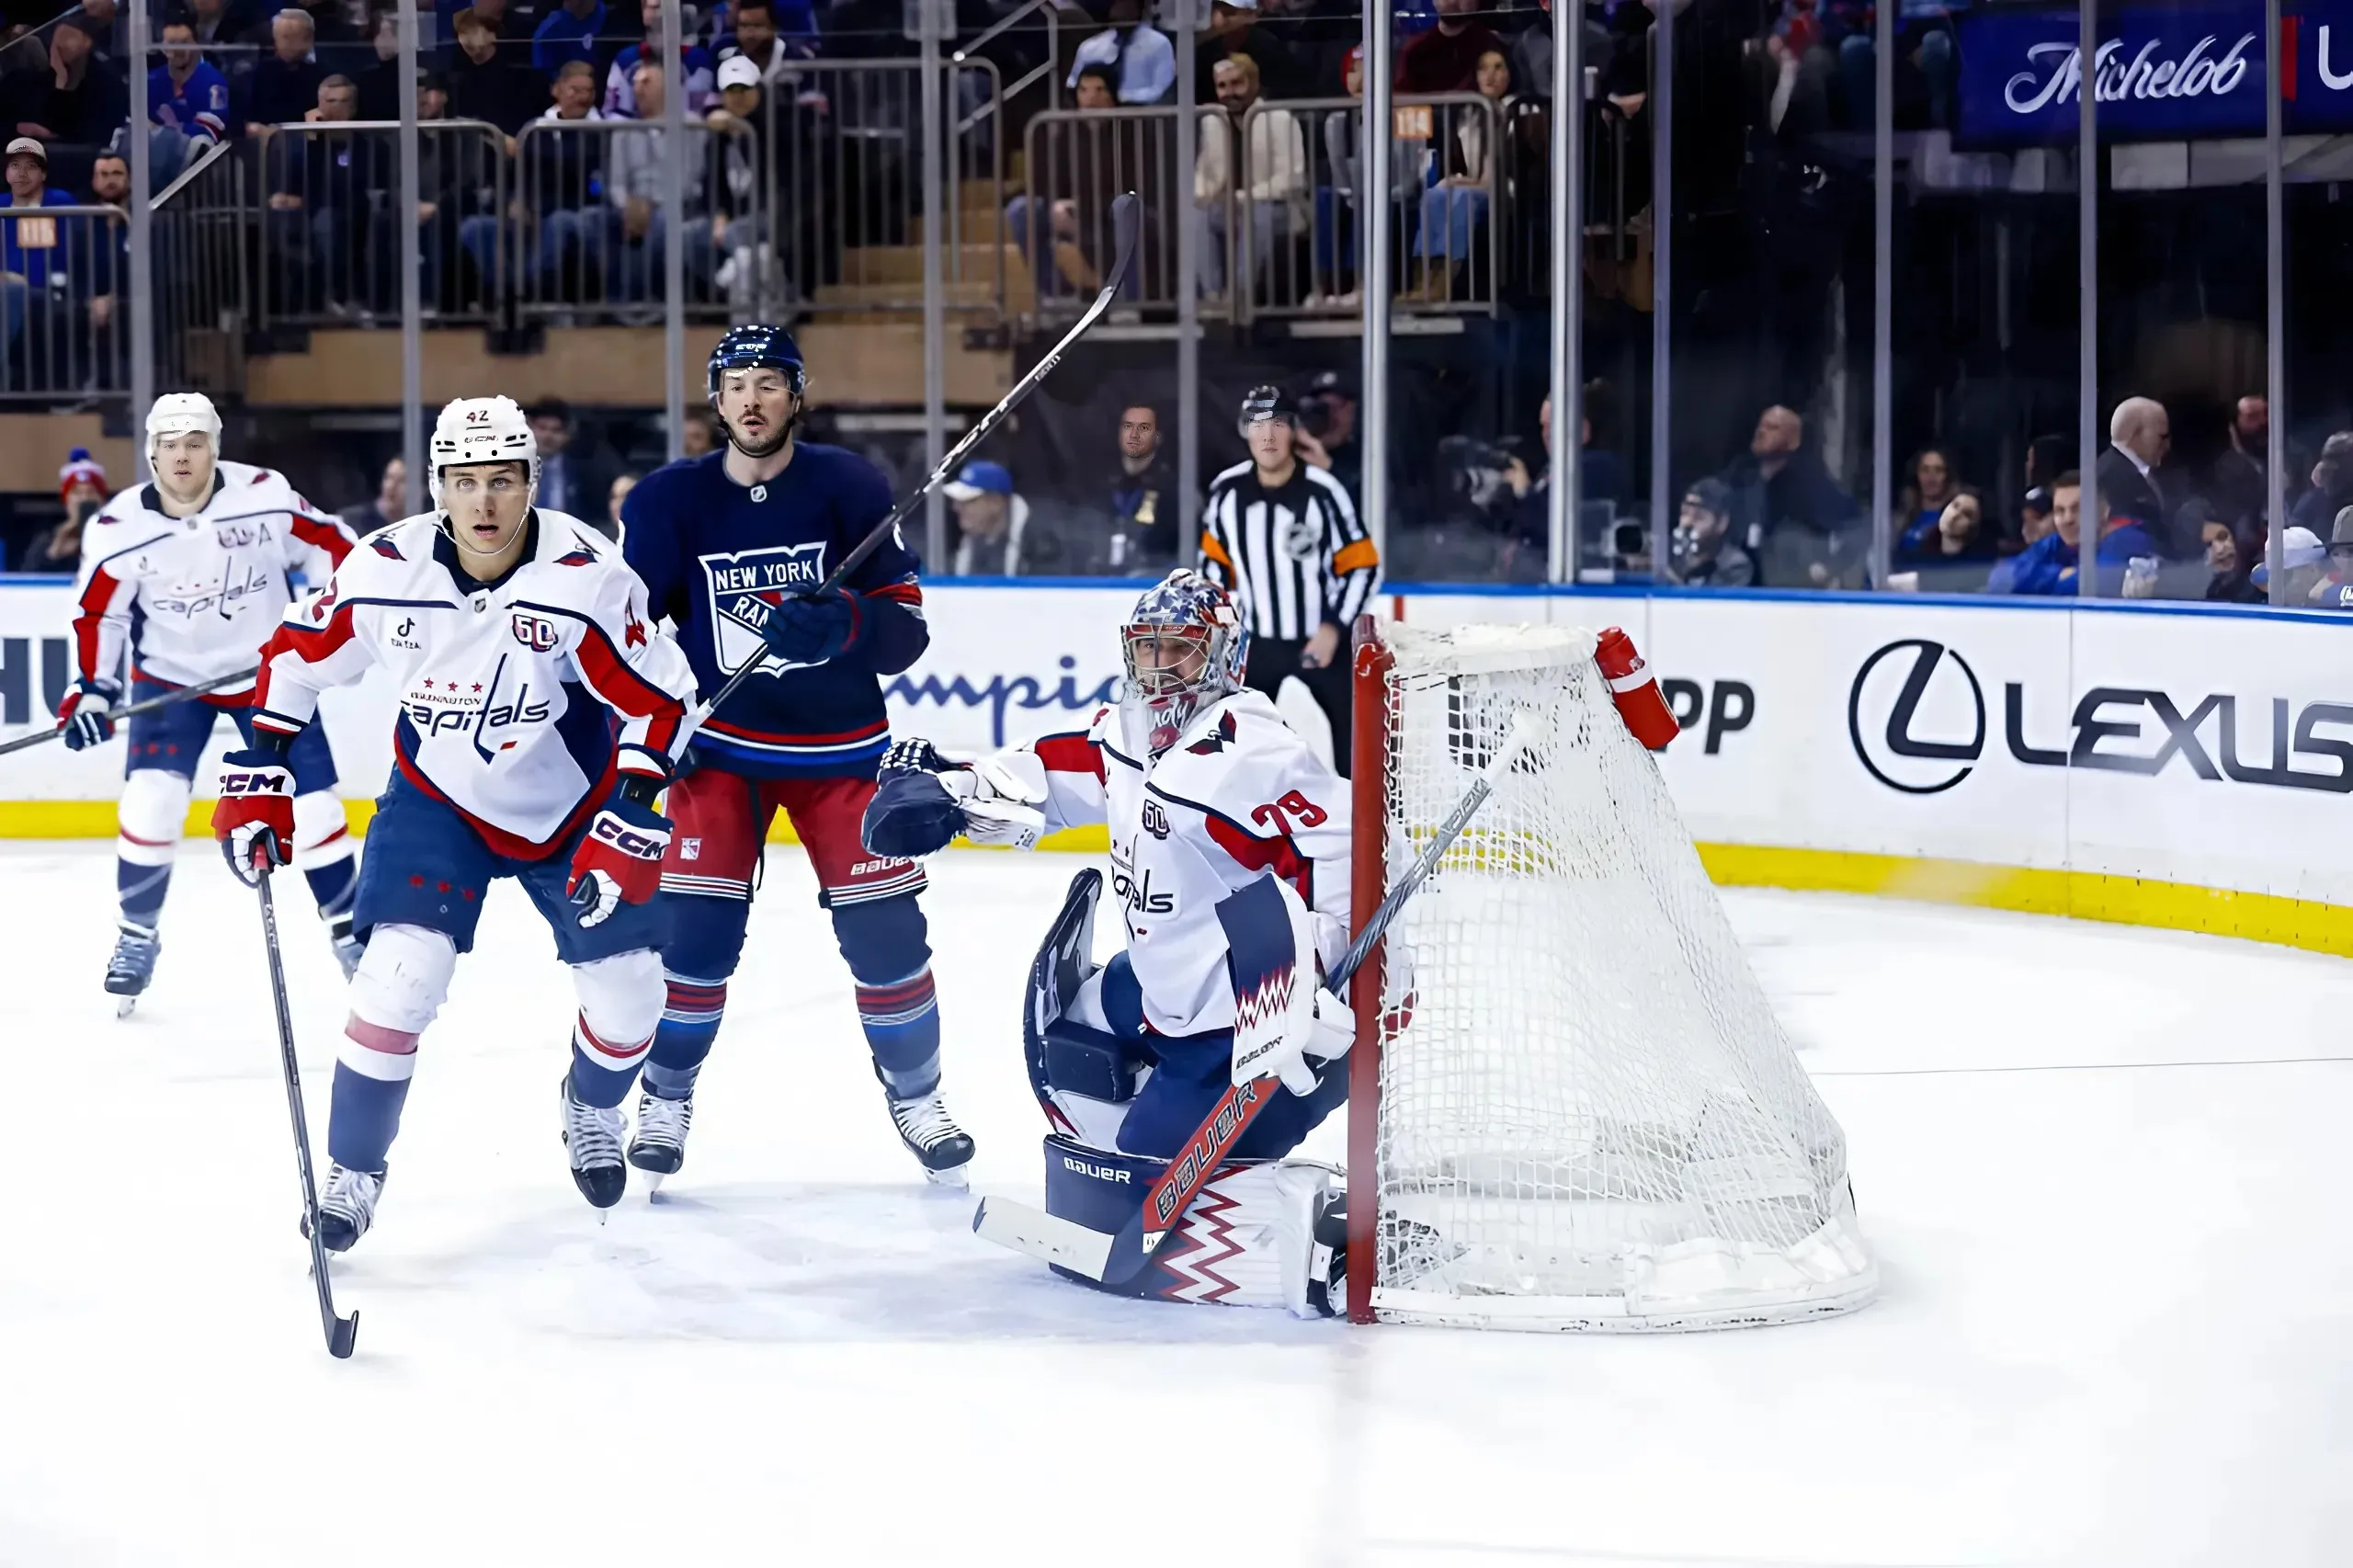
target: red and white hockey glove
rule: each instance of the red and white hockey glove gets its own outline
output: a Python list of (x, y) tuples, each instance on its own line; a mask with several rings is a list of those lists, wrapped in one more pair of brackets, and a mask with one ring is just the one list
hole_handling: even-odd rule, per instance
[(274, 868), (291, 862), (294, 830), (293, 783), (285, 748), (258, 745), (227, 754), (222, 760), (212, 827), (232, 869), (247, 885), (255, 885)]
[(609, 917), (622, 903), (645, 903), (659, 891), (660, 869), (671, 838), (672, 824), (654, 809), (653, 801), (664, 783), (643, 775), (626, 776), (608, 805), (595, 816), (574, 855), (567, 893), (579, 912), (575, 919), (582, 928), (592, 928)]

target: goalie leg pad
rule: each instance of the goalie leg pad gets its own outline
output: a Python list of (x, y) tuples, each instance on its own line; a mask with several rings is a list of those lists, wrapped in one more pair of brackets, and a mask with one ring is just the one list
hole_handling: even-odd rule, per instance
[[(1231, 1037), (1225, 1030), (1183, 1039), (1154, 1038), (1148, 1043), (1158, 1063), (1131, 1106), (1117, 1142), (1121, 1152), (1174, 1159), (1231, 1085)], [(1287, 1154), (1347, 1098), (1347, 1064), (1342, 1060), (1307, 1062), (1317, 1080), (1308, 1095), (1284, 1091), (1274, 1094), (1232, 1151), (1233, 1159), (1272, 1160)]]
[[(1303, 1317), (1322, 1315), (1312, 1300), (1312, 1277), (1317, 1266), (1313, 1227), (1335, 1173), (1318, 1163), (1289, 1160), (1230, 1165), (1202, 1189), (1175, 1233), (1139, 1276), (1120, 1285), (1101, 1284), (1057, 1267), (1055, 1273), (1108, 1292), (1144, 1299), (1241, 1306), (1279, 1306)], [(1097, 1149), (1058, 1134), (1045, 1140), (1047, 1212), (1099, 1230), (1115, 1232), (1135, 1214), (1151, 1185), (1165, 1170), (1166, 1161)]]

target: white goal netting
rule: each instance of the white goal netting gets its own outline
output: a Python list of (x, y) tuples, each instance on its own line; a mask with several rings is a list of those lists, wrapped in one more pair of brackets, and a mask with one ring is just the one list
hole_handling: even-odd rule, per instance
[[(1391, 667), (1376, 675), (1386, 737), (1384, 834), (1367, 834), (1374, 784), (1358, 780), (1359, 847), (1397, 875), (1459, 801), (1520, 713), (1537, 717), (1541, 739), (1523, 756), (1390, 930), (1387, 1023), (1379, 1077), (1375, 1148), (1370, 1193), (1358, 1172), (1350, 1207), (1375, 1206), (1373, 1314), (1384, 1320), (1538, 1329), (1680, 1329), (1787, 1321), (1859, 1306), (1878, 1282), (1853, 1214), (1842, 1131), (1816, 1094), (1747, 964), (1653, 759), (1629, 733), (1593, 661), (1595, 635), (1568, 628), (1475, 626), (1439, 631), (1382, 624)], [(1410, 1019), (1398, 1028), (1395, 1008), (1411, 984)]]

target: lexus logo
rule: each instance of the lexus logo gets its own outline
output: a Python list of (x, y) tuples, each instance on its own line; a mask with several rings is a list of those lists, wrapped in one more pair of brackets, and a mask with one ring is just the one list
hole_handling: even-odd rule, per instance
[[(1983, 753), (1986, 730), (1986, 706), (1977, 677), (1959, 653), (1928, 639), (1905, 639), (1880, 647), (1860, 666), (1850, 691), (1847, 720), (1851, 743), (1862, 766), (1879, 782), (1901, 792), (1924, 796), (1949, 790), (1968, 777)], [(1965, 699), (1971, 729), (1966, 742), (1923, 739), (1914, 732), (1916, 718), (1933, 732), (1955, 733)], [(1929, 710), (1924, 720), (1918, 713), (1925, 702)]]

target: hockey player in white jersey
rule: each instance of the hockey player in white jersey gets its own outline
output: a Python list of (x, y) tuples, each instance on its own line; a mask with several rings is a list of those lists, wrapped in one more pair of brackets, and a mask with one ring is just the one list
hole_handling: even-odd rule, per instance
[(1181, 569), (1143, 595), (1120, 634), (1127, 676), (1119, 703), (1097, 711), (1086, 732), (1049, 736), (960, 768), (920, 740), (895, 745), (866, 819), (866, 844), (876, 854), (929, 854), (961, 832), (975, 842), (1029, 847), (1045, 834), (1078, 824), (1108, 824), (1113, 892), (1126, 926), (1126, 949), (1098, 969), (1090, 960), (1097, 871), (1082, 872), (1036, 963), (1025, 1020), (1029, 1074), (1052, 1130), (1045, 1144), (1048, 1211), (1114, 1233), (1238, 1075), (1279, 1074), (1288, 1089), (1259, 1114), (1232, 1152), (1244, 1166), (1211, 1182), (1142, 1275), (1116, 1290), (1142, 1296), (1326, 1312), (1344, 1223), (1326, 1165), (1284, 1157), (1344, 1099), (1353, 1018), (1341, 998), (1319, 987), (1267, 1055), (1235, 1067), (1236, 968), (1247, 960), (1220, 907), (1243, 892), (1279, 893), (1280, 910), (1267, 928), (1299, 974), (1321, 974), (1339, 962), (1348, 937), (1350, 801), (1347, 788), (1244, 679), (1247, 636), (1224, 589)]
[(347, 1250), (371, 1224), (423, 1031), (434, 1018), (494, 880), (515, 878), (550, 925), (578, 995), (560, 1114), (574, 1179), (592, 1205), (609, 1209), (625, 1190), (622, 1105), (654, 1034), (666, 994), (660, 956), (666, 915), (655, 893), (671, 824), (654, 808), (682, 746), (694, 679), (683, 653), (647, 616), (644, 589), (613, 544), (576, 517), (532, 507), (539, 469), (531, 429), (510, 398), (460, 399), (442, 410), (430, 442), (432, 510), (375, 532), (344, 562), (325, 593), (290, 614), (264, 650), (254, 746), (225, 760), (215, 827), (232, 863), (248, 880), (284, 861), (291, 823), (287, 751), (312, 724), (320, 691), (383, 669), (399, 695), (394, 770), (372, 823), (355, 910), (366, 950), (353, 979), (334, 1084), (320, 1225), (327, 1247)]
[[(131, 699), (142, 701), (254, 667), (257, 651), (294, 597), (293, 576), (323, 585), (355, 541), (346, 524), (311, 506), (280, 473), (218, 459), (221, 419), (201, 393), (175, 393), (157, 398), (145, 421), (153, 483), (117, 494), (85, 531), (73, 633), (78, 679), (58, 710), (63, 743), (74, 751), (109, 740), (116, 727), (106, 712), (125, 696), (119, 676), (128, 650)], [(125, 1013), (149, 984), (159, 951), (158, 925), (199, 760), (217, 717), (226, 713), (250, 745), (251, 682), (242, 682), (130, 719), (125, 785), (119, 807), (118, 875), (120, 933), (104, 981)], [(295, 862), (306, 876), (347, 976), (359, 956), (352, 933), (353, 852), (325, 733), (314, 731), (292, 754)]]

